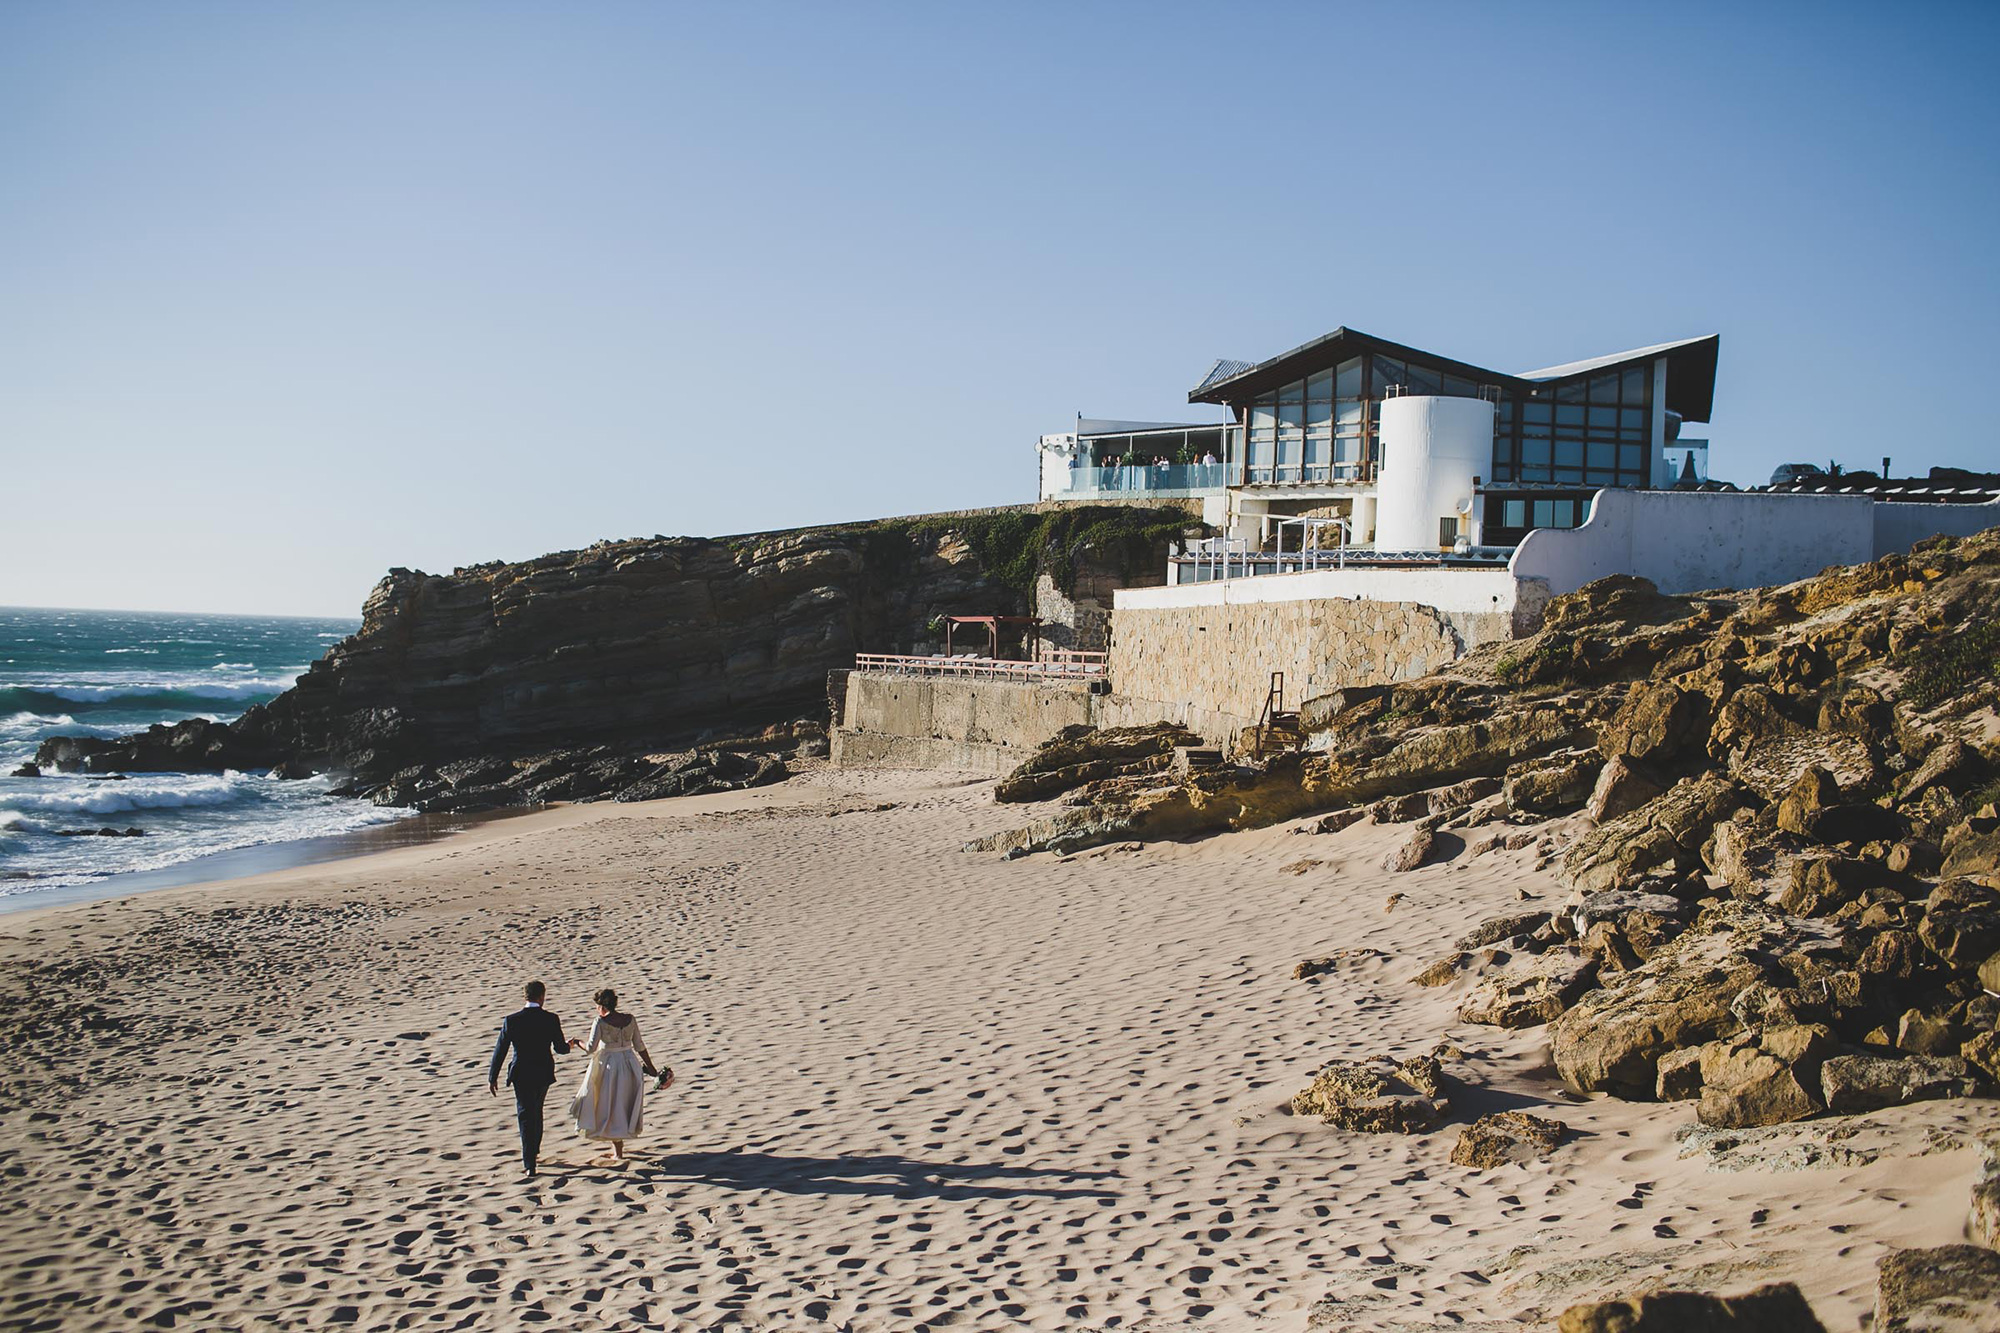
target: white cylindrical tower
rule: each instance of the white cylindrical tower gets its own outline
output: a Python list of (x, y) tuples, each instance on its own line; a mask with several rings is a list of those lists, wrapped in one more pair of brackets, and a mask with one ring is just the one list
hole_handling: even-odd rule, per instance
[(1475, 480), (1491, 473), (1496, 405), (1484, 399), (1432, 396), (1386, 398), (1381, 405), (1380, 432), (1382, 455), (1377, 474), (1376, 550), (1383, 552), (1439, 550), (1442, 519), (1459, 519), (1458, 534), (1478, 537), (1469, 531)]

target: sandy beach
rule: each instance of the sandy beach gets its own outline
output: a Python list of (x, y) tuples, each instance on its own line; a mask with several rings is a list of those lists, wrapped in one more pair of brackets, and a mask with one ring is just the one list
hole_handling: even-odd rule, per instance
[[(219, 884), (0, 918), (0, 973), (10, 1057), (0, 1075), (0, 1203), (15, 1223), (0, 1263), (0, 1323), (17, 1328), (807, 1328), (1278, 1329), (1329, 1328), (1519, 1327), (1584, 1298), (1670, 1284), (1724, 1291), (1795, 1279), (1830, 1329), (1855, 1328), (1873, 1300), (1876, 1259), (1893, 1248), (1959, 1241), (1976, 1130), (2000, 1123), (2000, 1103), (1957, 1100), (1737, 1134), (1708, 1154), (1683, 1155), (1693, 1109), (1567, 1096), (1548, 1065), (1541, 1028), (1509, 1033), (1457, 1021), (1462, 986), (1420, 989), (1408, 979), (1483, 916), (1561, 894), (1532, 846), (1390, 874), (1379, 863), (1400, 830), (1363, 824), (1329, 836), (1270, 831), (1010, 862), (957, 849), (1034, 812), (994, 806), (990, 785), (940, 775), (815, 771), (767, 790), (639, 804), (565, 807), (481, 826), (439, 843)], [(645, 1138), (622, 1167), (582, 1144), (558, 1114), (576, 1058), (553, 1093), (543, 1176), (521, 1179), (510, 1100), (488, 1097), (484, 1072), (497, 1025), (536, 976), (572, 1034), (587, 1031), (590, 993), (614, 985), (679, 1083), (648, 1100)], [(1450, 1041), (1456, 1120), (1515, 1106), (1564, 1121), (1576, 1134), (1548, 1163), (1477, 1172), (1448, 1163), (1458, 1125), (1412, 1137), (1349, 1135), (1288, 1113), (1284, 1103), (1328, 1057), (1426, 1052)], [(1294, 964), (1339, 952), (1329, 974), (1295, 981)]]

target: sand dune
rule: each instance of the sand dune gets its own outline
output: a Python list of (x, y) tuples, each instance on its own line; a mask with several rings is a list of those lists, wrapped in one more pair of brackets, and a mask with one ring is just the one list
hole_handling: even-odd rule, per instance
[[(1389, 875), (1379, 860), (1398, 830), (1362, 825), (1328, 837), (1272, 832), (1007, 863), (955, 849), (1014, 820), (978, 785), (927, 775), (820, 772), (765, 791), (635, 806), (566, 808), (493, 824), (442, 844), (229, 884), (0, 918), (0, 976), (10, 1058), (0, 1076), (1, 1195), (15, 1238), (0, 1256), (0, 1321), (10, 1327), (721, 1328), (1303, 1329), (1315, 1301), (1330, 1327), (1518, 1327), (1586, 1296), (1672, 1281), (1734, 1288), (1781, 1276), (1801, 1281), (1831, 1328), (1855, 1327), (1886, 1248), (1957, 1240), (1972, 1163), (1966, 1132), (2000, 1119), (1992, 1102), (1936, 1103), (1854, 1120), (1849, 1139), (1808, 1123), (1776, 1132), (1826, 1164), (1776, 1172), (1769, 1143), (1683, 1157), (1689, 1109), (1568, 1098), (1554, 1079), (1539, 1030), (1509, 1034), (1456, 1021), (1457, 994), (1407, 982), (1474, 920), (1555, 888), (1526, 848)], [(483, 1086), (493, 1032), (531, 975), (580, 1036), (593, 989), (616, 986), (680, 1081), (648, 1102), (647, 1135), (629, 1165), (607, 1165), (552, 1115), (543, 1176), (520, 1179), (510, 1105)], [(1413, 1138), (1348, 1136), (1281, 1109), (1327, 1057), (1425, 1050), (1447, 1037), (1464, 1048), (1462, 1110), (1528, 1106), (1579, 1131), (1550, 1164), (1476, 1172), (1448, 1164), (1455, 1129)], [(1327, 976), (1293, 981), (1293, 963), (1347, 949)]]

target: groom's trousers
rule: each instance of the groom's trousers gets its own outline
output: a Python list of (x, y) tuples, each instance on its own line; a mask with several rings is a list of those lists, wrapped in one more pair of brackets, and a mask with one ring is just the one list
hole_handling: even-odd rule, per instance
[(544, 1128), (544, 1103), (550, 1084), (526, 1084), (517, 1081), (514, 1085), (524, 1168), (529, 1174), (535, 1171)]

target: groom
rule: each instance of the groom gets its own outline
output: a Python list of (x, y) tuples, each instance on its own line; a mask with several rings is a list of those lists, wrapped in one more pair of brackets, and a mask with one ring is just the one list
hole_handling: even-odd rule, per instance
[(534, 1178), (543, 1131), (544, 1102), (548, 1090), (555, 1080), (554, 1056), (566, 1053), (569, 1048), (558, 1018), (544, 1009), (545, 987), (540, 981), (531, 981), (525, 986), (526, 1006), (505, 1018), (489, 1066), (489, 1093), (497, 1095), (501, 1064), (511, 1046), (515, 1054), (506, 1076), (515, 1093), (524, 1167), (528, 1176)]

